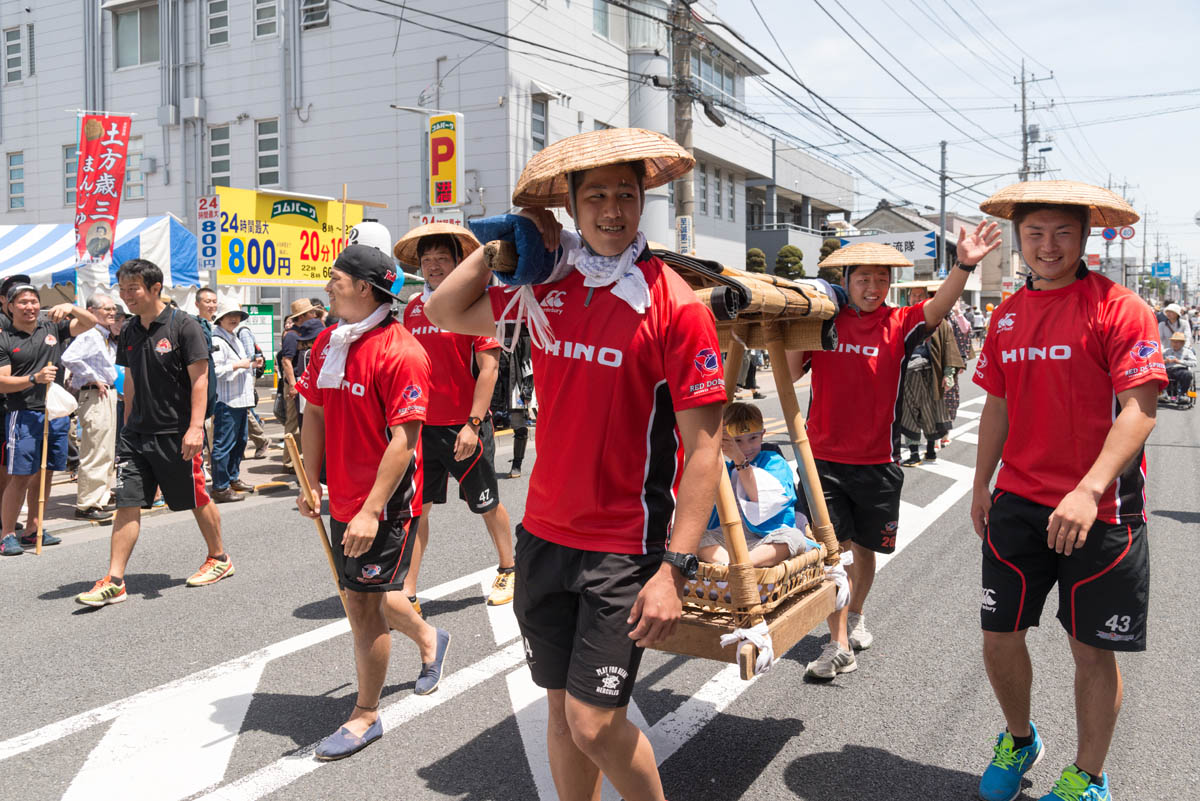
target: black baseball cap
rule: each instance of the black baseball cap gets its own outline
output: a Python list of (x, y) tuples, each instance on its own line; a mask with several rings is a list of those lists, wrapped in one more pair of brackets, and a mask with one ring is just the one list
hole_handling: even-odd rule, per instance
[(371, 246), (358, 244), (352, 244), (344, 248), (332, 267), (354, 278), (363, 280), (394, 298), (400, 300), (399, 292), (404, 285), (404, 275), (397, 268), (394, 258)]
[(16, 285), (32, 285), (32, 279), (27, 275), (19, 274), (5, 277), (0, 284), (0, 295), (7, 297), (9, 290)]

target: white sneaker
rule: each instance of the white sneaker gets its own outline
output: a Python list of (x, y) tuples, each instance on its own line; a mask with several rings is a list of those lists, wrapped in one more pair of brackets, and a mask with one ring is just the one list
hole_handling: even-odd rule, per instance
[(806, 666), (805, 676), (828, 680), (834, 679), (839, 673), (846, 673), (856, 671), (858, 666), (853, 652), (842, 648), (837, 642), (831, 641), (826, 644), (818, 658)]
[(848, 639), (852, 649), (857, 650), (865, 650), (870, 648), (873, 642), (873, 636), (867, 629), (865, 625), (865, 614), (849, 612), (847, 621)]

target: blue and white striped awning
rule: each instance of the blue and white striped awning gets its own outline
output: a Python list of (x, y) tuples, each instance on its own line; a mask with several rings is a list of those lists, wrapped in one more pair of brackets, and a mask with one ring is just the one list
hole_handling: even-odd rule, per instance
[[(108, 284), (115, 284), (115, 273), (120, 264), (131, 258), (146, 258), (159, 266), (164, 272), (164, 286), (199, 286), (196, 241), (194, 235), (174, 216), (168, 214), (160, 216), (119, 220)], [(71, 224), (0, 225), (0, 278), (14, 274), (27, 274), (39, 285), (52, 285), (76, 282), (75, 233)]]

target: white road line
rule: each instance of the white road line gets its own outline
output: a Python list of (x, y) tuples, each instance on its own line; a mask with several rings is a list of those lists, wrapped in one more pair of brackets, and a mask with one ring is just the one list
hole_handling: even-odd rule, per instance
[(177, 801), (219, 784), (224, 775), (248, 709), (266, 663), (260, 662), (186, 687), (166, 697), (161, 694), (120, 716), (88, 757), (64, 795), (62, 801), (89, 801), (105, 788), (120, 787), (122, 798), (131, 801)]
[(974, 445), (978, 443), (978, 436), (976, 432), (965, 432), (957, 437), (957, 440)]
[(969, 419), (974, 419), (980, 417), (981, 412), (977, 412), (964, 410), (960, 407), (958, 411), (958, 416), (965, 417)]
[(970, 431), (976, 428), (980, 425), (980, 420), (976, 419), (967, 422), (951, 430), (948, 435), (952, 439), (956, 439), (962, 436), (963, 433)]
[[(497, 646), (502, 646), (520, 637), (520, 630), (513, 609), (512, 602), (499, 606), (485, 606)], [(489, 594), (495, 574), (490, 572), (480, 581), (480, 589), (485, 600)]]
[[(426, 696), (409, 695), (383, 708), (381, 712), (385, 734), (381, 744), (388, 743), (387, 731), (394, 731), (415, 718), (455, 698), (478, 685), (517, 665), (524, 657), (522, 646), (517, 642), (504, 649), (492, 654), (444, 678), (436, 692)], [(196, 801), (255, 801), (292, 783), (329, 763), (316, 760), (313, 755), (317, 743), (313, 743), (293, 754), (284, 757), (232, 783), (200, 797)], [(393, 739), (399, 749), (403, 747), (403, 739), (397, 735)]]
[(902, 500), (900, 504), (900, 512), (896, 548), (892, 554), (876, 554), (877, 573), (889, 562), (899, 554), (931, 525), (940, 518), (971, 489), (973, 470), (966, 466), (939, 459), (934, 465), (930, 465), (930, 471), (950, 477), (956, 477), (951, 487), (944, 491), (927, 506), (921, 507)]
[[(176, 694), (189, 688), (260, 663), (264, 664), (349, 632), (349, 623), (342, 619), (220, 664), (130, 696), (56, 722), (32, 731), (0, 742), (0, 762), (35, 748), (115, 718), (128, 711)], [(494, 568), (489, 567), (441, 584), (421, 594), (425, 599), (437, 599), (476, 585), (483, 576), (492, 574)]]
[(986, 400), (986, 395), (982, 395), (966, 400), (960, 402), (960, 409), (967, 406), (978, 405), (982, 405)]
[(557, 795), (550, 768), (546, 746), (548, 719), (548, 707), (545, 690), (534, 683), (528, 670), (517, 670), (509, 673), (506, 677), (509, 695), (526, 757), (540, 801), (555, 801)]

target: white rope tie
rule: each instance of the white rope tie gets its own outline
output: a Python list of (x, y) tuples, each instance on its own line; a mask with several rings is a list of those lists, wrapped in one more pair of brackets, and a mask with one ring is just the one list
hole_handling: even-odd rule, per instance
[[(505, 351), (511, 353), (515, 346), (523, 324), (528, 328), (531, 342), (534, 346), (544, 350), (547, 345), (555, 345), (557, 341), (549, 322), (534, 293), (531, 285), (520, 285), (496, 320), (496, 337)], [(511, 340), (506, 339), (506, 327), (510, 322), (514, 326)], [(509, 321), (508, 316), (511, 311), (515, 316)]]
[(721, 635), (720, 644), (724, 647), (745, 641), (751, 643), (757, 647), (759, 652), (754, 669), (754, 675), (762, 675), (770, 670), (775, 661), (772, 642), (766, 622), (763, 621), (750, 628), (737, 628), (733, 632)]

